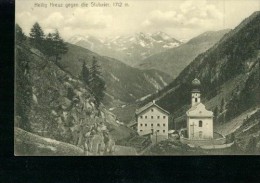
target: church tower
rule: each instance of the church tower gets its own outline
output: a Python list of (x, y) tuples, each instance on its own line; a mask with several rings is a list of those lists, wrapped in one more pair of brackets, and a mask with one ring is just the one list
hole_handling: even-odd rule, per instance
[(208, 111), (205, 106), (201, 101), (201, 97), (200, 88), (201, 84), (199, 80), (196, 78), (192, 81), (191, 102), (191, 108), (186, 112), (187, 118), (187, 126), (188, 138), (191, 140), (196, 139), (194, 140), (199, 140), (212, 139), (213, 137), (213, 113), (212, 111)]
[(201, 101), (200, 102), (201, 98), (201, 94), (199, 88), (200, 90), (200, 84), (201, 84), (199, 80), (196, 78), (192, 81), (192, 83), (191, 102), (192, 106), (194, 106), (200, 103)]

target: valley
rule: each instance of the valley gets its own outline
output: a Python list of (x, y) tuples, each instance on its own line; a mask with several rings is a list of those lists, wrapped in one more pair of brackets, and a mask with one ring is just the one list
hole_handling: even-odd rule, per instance
[(101, 56), (91, 51), (81, 47), (69, 44), (69, 49), (68, 53), (64, 55), (61, 59), (62, 66), (69, 72), (76, 77), (80, 74), (83, 60), (89, 67), (91, 63), (94, 55), (100, 65), (104, 79), (106, 83), (106, 95), (104, 100), (104, 104), (109, 108), (113, 107), (117, 107), (128, 103), (132, 103), (136, 100), (144, 96), (155, 92), (163, 88), (173, 80), (169, 75), (157, 70), (152, 69), (144, 71), (127, 65), (115, 59), (108, 57)]
[[(17, 90), (15, 122), (15, 140), (17, 144), (17, 154), (42, 155), (107, 155), (148, 155), (183, 155), (214, 154), (212, 151), (198, 147), (194, 148), (180, 141), (181, 129), (186, 129), (187, 112), (191, 103), (190, 99), (194, 78), (199, 78), (198, 83), (202, 94), (201, 103), (205, 103), (206, 109), (213, 112), (214, 130), (222, 134), (232, 146), (229, 152), (217, 152), (216, 154), (259, 154), (260, 150), (260, 92), (260, 37), (256, 35), (260, 32), (260, 12), (255, 12), (233, 29), (206, 32), (183, 43), (160, 31), (152, 34), (146, 33), (138, 33), (133, 36), (120, 36), (110, 40), (103, 40), (90, 36), (74, 36), (66, 44), (59, 36), (58, 31), (54, 35), (49, 35), (41, 41), (46, 44), (38, 44), (32, 37), (28, 37), (18, 32), (22, 37), (16, 44), (16, 82)], [(168, 128), (175, 133), (171, 138), (157, 143), (157, 132), (155, 144), (147, 135), (139, 135), (134, 127), (137, 118), (136, 110), (148, 104), (155, 102), (164, 110), (169, 112)], [(49, 50), (57, 47), (47, 47), (57, 41), (62, 45), (61, 52), (53, 54)], [(94, 82), (95, 81), (102, 81), (104, 88)], [(99, 89), (103, 92), (99, 97), (95, 92)], [(82, 74), (84, 66), (88, 70), (86, 75)]]

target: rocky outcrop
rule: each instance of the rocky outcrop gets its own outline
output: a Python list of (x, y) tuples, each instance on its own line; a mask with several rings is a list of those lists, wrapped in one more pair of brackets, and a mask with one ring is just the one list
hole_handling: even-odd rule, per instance
[[(45, 137), (75, 145), (84, 149), (86, 140), (86, 134), (90, 132), (92, 136), (96, 136), (90, 142), (94, 148), (95, 144), (105, 144), (105, 142), (96, 143), (96, 139), (102, 139), (99, 141), (104, 141), (103, 137), (103, 133), (108, 133), (109, 139), (112, 143), (113, 142), (130, 134), (130, 129), (127, 129), (116, 123), (116, 117), (106, 110), (102, 104), (98, 109), (95, 100), (89, 88), (83, 84), (80, 80), (64, 70), (58, 65), (45, 58), (40, 52), (30, 48), (30, 46), (18, 45), (16, 49), (29, 56), (29, 68), (27, 72), (29, 72), (32, 86), (32, 103), (30, 111), (28, 115), (32, 133)], [(15, 126), (19, 127), (21, 118), (16, 116)], [(121, 138), (117, 133), (124, 133)], [(97, 133), (100, 133), (100, 138), (97, 138)]]

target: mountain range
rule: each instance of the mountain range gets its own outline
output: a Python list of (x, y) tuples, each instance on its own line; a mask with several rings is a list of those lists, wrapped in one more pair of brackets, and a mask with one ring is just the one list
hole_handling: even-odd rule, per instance
[(174, 78), (176, 78), (183, 69), (191, 63), (193, 59), (194, 59), (200, 54), (206, 51), (207, 50), (220, 40), (224, 35), (230, 31), (229, 29), (224, 29), (226, 30), (214, 31), (209, 31), (202, 34), (194, 38), (183, 44), (182, 44), (178, 47), (169, 49), (165, 51), (154, 54), (148, 57), (141, 61), (140, 62), (136, 67), (138, 68), (145, 69), (156, 69), (164, 72), (170, 75)]
[(152, 55), (181, 45), (181, 41), (175, 39), (165, 33), (160, 31), (155, 33), (145, 33), (141, 32), (133, 35), (123, 36), (119, 36), (112, 38), (103, 39), (97, 38), (93, 36), (86, 36), (78, 35), (71, 37), (68, 41), (69, 43), (77, 45), (90, 50), (99, 54), (105, 56), (111, 57), (119, 60), (131, 66), (137, 65), (142, 60)]

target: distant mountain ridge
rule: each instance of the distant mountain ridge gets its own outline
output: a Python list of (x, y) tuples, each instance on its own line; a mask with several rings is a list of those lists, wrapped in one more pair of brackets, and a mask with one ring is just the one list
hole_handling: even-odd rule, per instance
[(138, 64), (140, 60), (142, 60), (152, 55), (166, 50), (172, 48), (177, 47), (182, 43), (163, 32), (160, 31), (155, 33), (144, 33), (142, 32), (127, 36), (118, 36), (113, 38), (105, 39), (100, 39), (93, 36), (88, 36), (76, 35), (70, 38), (68, 42), (84, 48), (88, 49), (101, 55), (111, 57), (119, 60), (131, 66)]
[(155, 54), (141, 61), (140, 65), (135, 66), (142, 69), (156, 69), (164, 72), (171, 75), (175, 79), (181, 71), (194, 59), (201, 53), (202, 53), (208, 49), (220, 40), (224, 35), (230, 31), (229, 29), (224, 29), (226, 30), (214, 31), (209, 31), (202, 34), (175, 48), (172, 48), (166, 51)]

